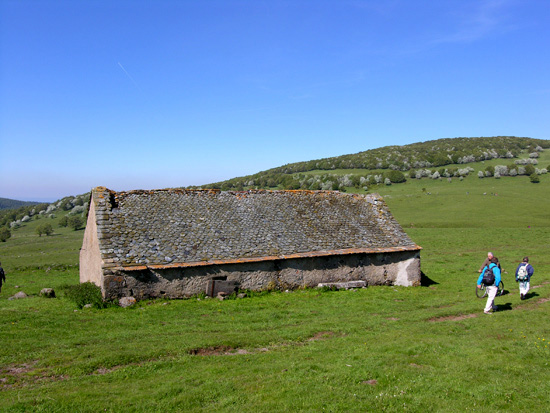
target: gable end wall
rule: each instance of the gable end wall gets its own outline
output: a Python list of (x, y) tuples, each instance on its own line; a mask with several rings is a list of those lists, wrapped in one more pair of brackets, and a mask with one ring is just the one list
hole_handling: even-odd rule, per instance
[(83, 239), (83, 244), (80, 253), (80, 282), (91, 282), (101, 287), (104, 295), (105, 293), (103, 287), (103, 262), (100, 251), (97, 230), (95, 203), (93, 197), (90, 201), (90, 207), (88, 213), (87, 223)]

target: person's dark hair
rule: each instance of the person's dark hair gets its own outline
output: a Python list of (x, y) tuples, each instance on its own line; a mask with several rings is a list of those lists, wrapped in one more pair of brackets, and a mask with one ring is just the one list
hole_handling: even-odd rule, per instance
[(499, 260), (498, 262), (498, 258), (497, 258), (493, 256), (493, 257), (490, 261), (491, 263), (498, 264)]
[(524, 262), (528, 263), (529, 261), (529, 259), (526, 255), (523, 259), (523, 263)]

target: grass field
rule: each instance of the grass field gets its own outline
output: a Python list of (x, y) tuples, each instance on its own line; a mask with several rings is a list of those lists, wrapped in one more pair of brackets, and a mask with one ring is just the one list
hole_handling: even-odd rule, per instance
[[(0, 411), (289, 411), (547, 411), (550, 398), (550, 325), (547, 320), (550, 314), (550, 175), (542, 175), (540, 184), (531, 184), (527, 177), (478, 179), (476, 175), (452, 182), (422, 179), (378, 188), (394, 214), (415, 242), (422, 246), (423, 287), (375, 287), (352, 291), (305, 290), (254, 295), (248, 298), (222, 301), (204, 299), (143, 301), (133, 308), (79, 309), (67, 298), (47, 299), (37, 296), (41, 288), (78, 283), (78, 250), (83, 232), (57, 228), (55, 237), (35, 236), (32, 223), (15, 232), (9, 242), (0, 244), (0, 258), (7, 273), (7, 282), (0, 294)], [(475, 298), (476, 271), (490, 249), (503, 262), (505, 294), (495, 300), (501, 311), (489, 316), (481, 312), (486, 301)], [(529, 299), (521, 302), (513, 273), (522, 256), (529, 255), (535, 270)], [(27, 299), (8, 301), (8, 297), (21, 289), (31, 296)]]

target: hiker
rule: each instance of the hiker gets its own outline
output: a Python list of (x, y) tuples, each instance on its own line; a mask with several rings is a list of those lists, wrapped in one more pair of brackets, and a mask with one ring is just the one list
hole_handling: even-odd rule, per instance
[(5, 282), (5, 273), (2, 267), (1, 266), (1, 262), (0, 264), (0, 291), (1, 293), (1, 289), (3, 281)]
[(502, 271), (501, 268), (500, 261), (499, 263), (498, 258), (494, 257), (493, 253), (492, 252), (488, 252), (487, 257), (478, 271), (480, 273), (482, 272), (485, 267), (489, 266), (489, 265), (491, 262), (492, 258), (496, 258), (496, 263), (500, 271)]
[(485, 284), (488, 297), (484, 311), (485, 314), (491, 314), (491, 312), (497, 311), (498, 307), (494, 304), (494, 300), (496, 296), (498, 290), (498, 286), (501, 280), (501, 272), (497, 265), (498, 260), (493, 256), (489, 265), (484, 267), (477, 281), (477, 288), (481, 288), (481, 283)]
[(520, 299), (523, 300), (525, 299), (530, 287), (530, 279), (534, 273), (534, 269), (529, 263), (529, 259), (526, 255), (518, 266), (516, 270), (515, 277), (517, 282), (519, 283)]

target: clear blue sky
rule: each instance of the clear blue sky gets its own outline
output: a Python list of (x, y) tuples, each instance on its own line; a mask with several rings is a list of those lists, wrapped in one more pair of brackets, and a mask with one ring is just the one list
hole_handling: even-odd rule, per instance
[(100, 184), (115, 190), (161, 188), (204, 184), (253, 173), (293, 162), (347, 154), (388, 145), (399, 145), (441, 138), (510, 135), (549, 139), (550, 113), (550, 2), (546, 0), (458, 0), (454, 1), (370, 0), (272, 0), (121, 1), (83, 0), (57, 1), (0, 0), (0, 197), (28, 200), (52, 200), (83, 193)]

